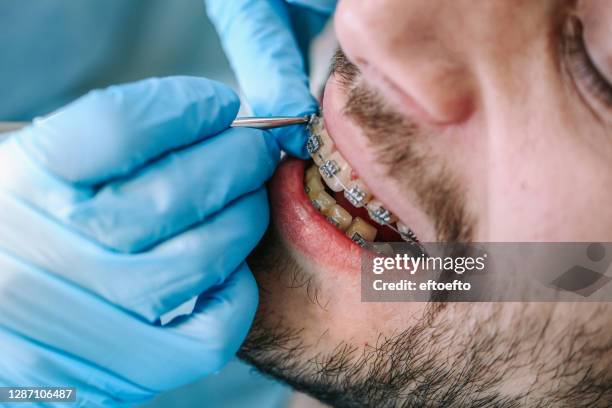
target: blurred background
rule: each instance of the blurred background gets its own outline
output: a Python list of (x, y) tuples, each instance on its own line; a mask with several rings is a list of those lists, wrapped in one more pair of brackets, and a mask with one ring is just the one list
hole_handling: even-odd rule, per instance
[[(0, 43), (15, 45), (2, 50), (0, 69), (0, 121), (28, 121), (37, 116), (49, 113), (93, 89), (155, 76), (182, 75), (205, 76), (228, 84), (236, 89), (236, 84), (212, 26), (206, 18), (203, 0), (30, 0), (26, 1), (8, 0), (0, 4)], [(286, 387), (257, 373), (253, 369), (238, 361), (233, 361), (222, 371), (203, 380), (160, 396), (144, 407), (207, 407), (212, 408), (253, 407), (266, 408), (319, 406), (304, 396), (296, 396)]]
[[(14, 44), (16, 46), (2, 50), (0, 69), (0, 120), (29, 120), (33, 117), (51, 112), (92, 89), (156, 76), (185, 75), (205, 76), (235, 86), (235, 82), (213, 28), (205, 16), (204, 0), (90, 0), (84, 1), (62, 0), (7, 0), (0, 4), (0, 39), (3, 44)], [(28, 21), (28, 27), (23, 27), (23, 21)]]

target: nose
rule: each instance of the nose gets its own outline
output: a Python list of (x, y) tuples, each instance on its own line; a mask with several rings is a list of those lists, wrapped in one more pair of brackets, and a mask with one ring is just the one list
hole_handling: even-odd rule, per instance
[(456, 124), (468, 119), (474, 110), (476, 91), (470, 69), (461, 46), (461, 32), (465, 27), (461, 25), (460, 15), (453, 5), (456, 1), (388, 0), (343, 0), (338, 6), (335, 16), (335, 26), (338, 38), (347, 57), (359, 67), (365, 80), (397, 104), (398, 110), (405, 111), (435, 124)]

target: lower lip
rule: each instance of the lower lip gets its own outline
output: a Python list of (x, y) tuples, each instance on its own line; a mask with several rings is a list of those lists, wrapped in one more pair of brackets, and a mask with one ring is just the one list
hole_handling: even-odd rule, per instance
[(353, 242), (343, 233), (327, 221), (311, 204), (303, 188), (303, 180), (306, 162), (292, 158), (283, 161), (270, 182), (270, 193), (272, 217), (274, 223), (284, 239), (290, 246), (313, 262), (321, 265), (326, 269), (331, 267), (335, 271), (359, 272), (361, 255), (364, 250)]

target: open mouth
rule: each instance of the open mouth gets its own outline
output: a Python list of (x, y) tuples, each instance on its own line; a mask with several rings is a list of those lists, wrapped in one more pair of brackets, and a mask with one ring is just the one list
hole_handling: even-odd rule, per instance
[(374, 242), (394, 242), (402, 240), (413, 243), (418, 243), (418, 239), (412, 230), (385, 207), (383, 203), (374, 197), (365, 183), (361, 180), (338, 150), (335, 149), (333, 140), (327, 131), (321, 114), (313, 116), (309, 125), (310, 134), (307, 144), (307, 148), (312, 160), (304, 176), (304, 189), (312, 205), (334, 226), (344, 232), (349, 239), (361, 246)]
[[(323, 266), (326, 270), (354, 272), (360, 270), (361, 258), (365, 245), (369, 242), (395, 242), (400, 241), (419, 242), (414, 233), (371, 194), (365, 183), (351, 169), (347, 162), (333, 147), (333, 143), (320, 117), (310, 125), (311, 134), (308, 146), (314, 159), (307, 161), (291, 158), (284, 159), (270, 182), (269, 187), (272, 217), (276, 228), (284, 242), (302, 257)], [(318, 143), (318, 150), (313, 144)]]

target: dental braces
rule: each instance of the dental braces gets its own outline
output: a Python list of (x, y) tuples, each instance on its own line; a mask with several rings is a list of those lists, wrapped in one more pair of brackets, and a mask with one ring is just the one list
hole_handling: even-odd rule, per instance
[(350, 238), (353, 242), (357, 243), (359, 246), (364, 247), (366, 246), (367, 242), (358, 232), (355, 232)]
[[(322, 146), (322, 142), (321, 138), (316, 132), (315, 127), (321, 126), (321, 117), (322, 111), (320, 110), (311, 115), (307, 126), (309, 130), (309, 136), (306, 146), (308, 153), (312, 156), (316, 156), (322, 163), (319, 167), (320, 172), (324, 174), (328, 178), (333, 178), (343, 189), (343, 193), (345, 197), (350, 203), (356, 207), (362, 207), (366, 205), (365, 201), (367, 194), (357, 186), (347, 187), (337, 175), (340, 169), (337, 163), (333, 160), (325, 160), (319, 152)], [(424, 250), (420, 242), (414, 233), (410, 228), (405, 232), (401, 232), (394, 224), (392, 213), (381, 205), (373, 211), (368, 208), (368, 213), (373, 220), (379, 224), (385, 226), (395, 232), (405, 241), (416, 246), (422, 250)], [(360, 246), (364, 246), (368, 243), (359, 233), (355, 232), (350, 238)], [(315, 208), (320, 207), (315, 204)]]
[(329, 217), (326, 217), (328, 221), (329, 222), (337, 228), (340, 228), (340, 223), (335, 220), (331, 217), (327, 216)]
[(356, 186), (354, 186), (344, 190), (344, 195), (351, 204), (356, 207), (362, 207), (365, 203), (366, 193), (364, 192)]
[(392, 215), (391, 215), (390, 211), (385, 208), (381, 206), (373, 210), (368, 210), (368, 212), (371, 218), (376, 222), (381, 225), (389, 225), (391, 222)]
[(318, 152), (321, 146), (321, 140), (319, 136), (311, 132), (309, 137), (307, 141), (306, 148), (309, 154), (313, 155)]
[[(326, 160), (319, 168), (322, 173), (324, 173), (325, 177), (329, 178), (336, 177), (337, 179), (337, 173), (339, 173), (340, 169), (336, 162), (333, 160)], [(317, 155), (322, 161), (323, 159), (318, 153)], [(340, 182), (343, 188), (345, 186)]]
[[(337, 175), (339, 168), (337, 164), (334, 160), (326, 160), (319, 154), (315, 152), (317, 156), (323, 163), (319, 168), (327, 178), (334, 178), (343, 189), (345, 196), (349, 202), (357, 207), (359, 205), (364, 205), (363, 201), (365, 200), (366, 194), (357, 187), (348, 188)], [(367, 210), (373, 220), (381, 225), (388, 227), (395, 232), (405, 241), (410, 243), (421, 244), (411, 229), (404, 233), (399, 231), (395, 226), (391, 224), (392, 215), (390, 211), (380, 205), (375, 211)], [(357, 232), (350, 238), (362, 247), (366, 242)], [(311, 133), (311, 136), (319, 137)]]

